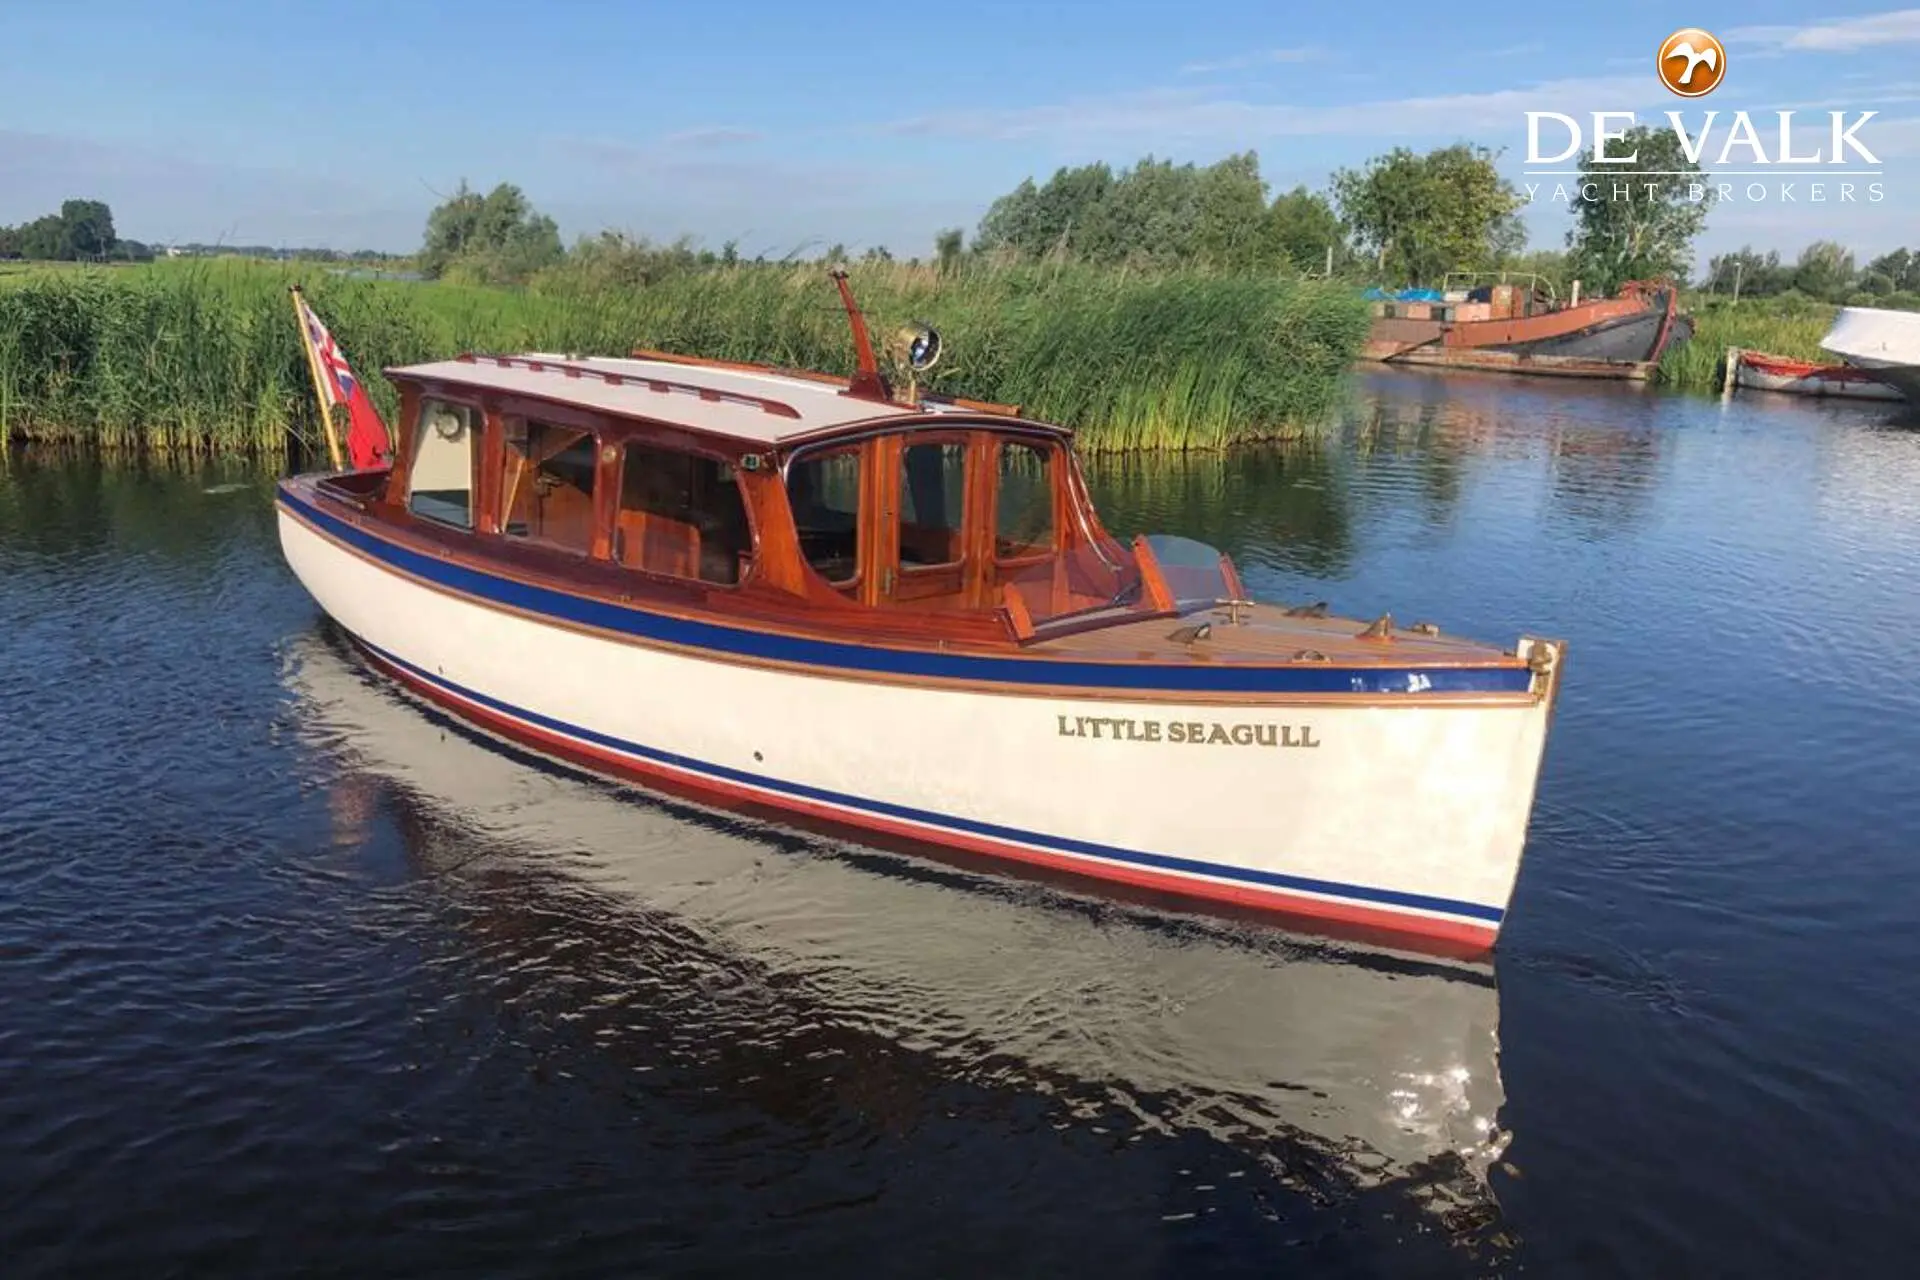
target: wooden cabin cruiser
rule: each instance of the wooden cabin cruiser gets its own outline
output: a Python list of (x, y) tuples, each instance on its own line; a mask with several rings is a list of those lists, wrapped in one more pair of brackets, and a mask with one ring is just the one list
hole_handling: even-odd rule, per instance
[(565, 759), (701, 801), (918, 848), (933, 846), (1209, 902), (1315, 919), (1445, 948), (1483, 949), (1493, 944), (1515, 882), (1561, 667), (1561, 643), (1525, 637), (1509, 650), (1392, 624), (1324, 617), (1324, 607), (1250, 603), (1229, 558), (1183, 538), (1115, 538), (1093, 510), (1066, 431), (997, 406), (897, 393), (880, 374), (865, 324), (841, 278), (859, 364), (851, 381), (693, 359), (470, 355), (386, 371), (401, 393), (400, 437), (391, 467), (289, 478), (278, 488), (279, 528), (288, 563), (317, 601), (391, 676), (484, 728)]

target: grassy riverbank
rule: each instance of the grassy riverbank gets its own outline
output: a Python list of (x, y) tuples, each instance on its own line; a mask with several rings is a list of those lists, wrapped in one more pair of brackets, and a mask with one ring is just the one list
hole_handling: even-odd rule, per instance
[(1669, 348), (1658, 366), (1657, 380), (1662, 385), (1689, 391), (1716, 393), (1721, 389), (1726, 354), (1730, 347), (1804, 359), (1832, 359), (1820, 351), (1819, 343), (1829, 330), (1838, 308), (1831, 304), (1798, 298), (1747, 299), (1736, 303), (1725, 299), (1695, 298), (1686, 304), (1696, 321), (1692, 340)]
[[(88, 269), (14, 270), (0, 276), (0, 433), (14, 438), (116, 449), (229, 452), (279, 449), (290, 426), (312, 438), (315, 412), (285, 287), (298, 279), (389, 415), (393, 405), (380, 368), (468, 350), (559, 350), (614, 354), (639, 346), (837, 371), (851, 367), (849, 333), (830, 284), (819, 267), (740, 266), (700, 272), (637, 288), (516, 290), (343, 278), (313, 267), (218, 261)], [(878, 336), (913, 318), (940, 328), (947, 354), (928, 382), (933, 390), (1022, 404), (1029, 413), (1075, 426), (1089, 451), (1206, 448), (1297, 432), (1326, 417), (1367, 326), (1365, 304), (1344, 286), (1204, 274), (1144, 275), (1083, 267), (980, 268), (944, 280), (930, 269), (884, 264), (853, 268), (853, 282)]]

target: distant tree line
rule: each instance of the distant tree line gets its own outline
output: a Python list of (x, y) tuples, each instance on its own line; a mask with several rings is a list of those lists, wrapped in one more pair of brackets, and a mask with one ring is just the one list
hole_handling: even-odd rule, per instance
[(1700, 287), (1716, 294), (1747, 298), (1797, 296), (1825, 302), (1864, 305), (1920, 306), (1920, 249), (1898, 248), (1857, 266), (1855, 254), (1837, 242), (1824, 240), (1807, 245), (1793, 262), (1784, 261), (1778, 251), (1759, 252), (1749, 246), (1711, 258)]
[[(1442, 284), (1450, 274), (1547, 269), (1561, 286), (1578, 277), (1592, 290), (1610, 290), (1629, 278), (1683, 278), (1710, 201), (1688, 201), (1685, 176), (1700, 170), (1679, 151), (1673, 133), (1640, 128), (1615, 145), (1609, 156), (1637, 152), (1635, 164), (1598, 166), (1591, 152), (1585, 157), (1586, 180), (1572, 182), (1565, 252), (1529, 252), (1520, 213), (1528, 201), (1498, 170), (1499, 152), (1463, 142), (1420, 153), (1402, 147), (1332, 174), (1325, 194), (1299, 186), (1270, 200), (1254, 151), (1204, 167), (1150, 158), (1117, 173), (1102, 164), (1060, 169), (1043, 185), (1029, 179), (993, 203), (977, 230), (971, 252), (1146, 267), (1198, 266), (1247, 271), (1331, 272), (1367, 282), (1394, 286)], [(937, 242), (944, 263), (961, 251), (952, 230)]]
[(63, 202), (59, 213), (47, 215), (15, 227), (0, 227), (0, 259), (21, 258), (44, 261), (80, 261), (147, 260), (153, 256), (151, 249), (138, 242), (117, 239), (110, 207), (103, 201), (72, 199)]
[[(1117, 173), (1104, 163), (1060, 169), (1043, 185), (1028, 179), (993, 203), (978, 227), (972, 250), (1024, 259), (1054, 258), (1147, 268), (1198, 265), (1230, 270), (1283, 269), (1293, 271), (1324, 269), (1329, 251), (1343, 263), (1349, 251), (1339, 221), (1326, 198), (1299, 187), (1270, 201), (1256, 153), (1249, 151), (1204, 167), (1148, 157)], [(961, 250), (950, 230), (936, 246), (937, 258), (950, 262)]]
[(411, 255), (371, 250), (346, 251), (322, 247), (290, 248), (282, 246), (210, 244), (194, 242), (166, 247), (165, 252), (172, 256), (187, 257), (237, 257), (272, 260), (352, 263), (394, 262), (408, 260)]
[[(978, 263), (1067, 261), (1148, 270), (1195, 267), (1235, 272), (1335, 275), (1358, 284), (1439, 286), (1452, 273), (1538, 275), (1564, 296), (1577, 280), (1586, 296), (1610, 293), (1628, 280), (1688, 280), (1695, 242), (1713, 206), (1711, 185), (1698, 201), (1689, 190), (1701, 167), (1682, 152), (1674, 132), (1641, 126), (1612, 144), (1604, 166), (1590, 149), (1565, 185), (1570, 223), (1561, 248), (1530, 248), (1520, 215), (1528, 200), (1497, 168), (1500, 153), (1464, 142), (1419, 153), (1402, 147), (1332, 174), (1324, 193), (1301, 186), (1273, 195), (1251, 150), (1204, 166), (1148, 156), (1127, 169), (1100, 163), (1060, 168), (1043, 182), (1030, 177), (992, 203), (969, 241), (961, 228), (942, 229), (934, 239), (930, 263), (946, 275)], [(554, 220), (537, 211), (520, 188), (503, 182), (484, 195), (463, 184), (429, 215), (418, 265), (428, 277), (545, 287), (640, 287), (688, 272), (766, 263), (764, 254), (746, 259), (732, 240), (715, 252), (686, 237), (664, 244), (608, 230), (564, 247)], [(1857, 267), (1851, 251), (1820, 241), (1790, 265), (1748, 249), (1714, 258), (1699, 288), (1756, 297), (1794, 294), (1829, 302), (1887, 300), (1891, 306), (1920, 305), (1920, 251), (1899, 250)], [(814, 259), (830, 265), (851, 260), (845, 244), (832, 244)], [(894, 261), (888, 249), (874, 246), (861, 255), (867, 263)]]

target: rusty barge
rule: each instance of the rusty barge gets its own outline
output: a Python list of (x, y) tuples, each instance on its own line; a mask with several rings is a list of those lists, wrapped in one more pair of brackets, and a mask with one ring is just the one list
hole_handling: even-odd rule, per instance
[(1691, 337), (1692, 319), (1679, 310), (1677, 286), (1664, 282), (1629, 282), (1616, 297), (1579, 300), (1577, 284), (1573, 298), (1563, 303), (1545, 282), (1453, 286), (1454, 276), (1442, 290), (1410, 290), (1394, 296), (1374, 291), (1372, 328), (1362, 353), (1364, 359), (1389, 364), (1466, 368), (1529, 375), (1647, 381), (1667, 347)]

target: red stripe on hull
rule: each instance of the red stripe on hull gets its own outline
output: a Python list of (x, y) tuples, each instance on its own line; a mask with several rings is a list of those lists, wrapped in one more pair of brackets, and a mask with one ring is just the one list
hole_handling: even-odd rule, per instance
[(1097, 881), (1126, 887), (1172, 901), (1311, 923), (1316, 932), (1458, 957), (1482, 957), (1494, 944), (1497, 930), (1485, 926), (1322, 899), (1235, 883), (1190, 878), (1098, 860), (1082, 860), (943, 828), (930, 828), (880, 815), (767, 792), (709, 776), (615, 754), (529, 724), (463, 698), (390, 663), (363, 646), (356, 646), (373, 666), (426, 699), (491, 732), (601, 774), (607, 774), (692, 801), (839, 835), (892, 837), (886, 844), (918, 855), (946, 849), (1000, 863), (1013, 862), (1069, 882)]

